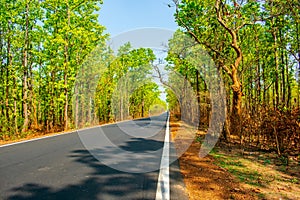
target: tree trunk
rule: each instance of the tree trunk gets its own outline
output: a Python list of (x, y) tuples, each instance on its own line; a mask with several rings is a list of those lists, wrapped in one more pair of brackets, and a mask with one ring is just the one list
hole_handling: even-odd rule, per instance
[(27, 53), (24, 53), (24, 66), (23, 83), (23, 109), (24, 121), (23, 125), (22, 132), (26, 132), (28, 129), (29, 120), (28, 115), (28, 109), (27, 105), (28, 95), (27, 78), (27, 72), (26, 68), (27, 64), (27, 59), (25, 55)]
[(277, 46), (277, 37), (275, 29), (274, 31), (273, 29), (272, 33), (274, 41), (274, 51), (275, 67), (275, 107), (278, 108), (279, 104), (279, 77), (278, 73), (279, 67), (278, 55)]
[(256, 111), (260, 110), (259, 109), (260, 104), (261, 106), (261, 78), (260, 74), (261, 64), (260, 54), (259, 45), (259, 40), (256, 28), (255, 30), (256, 40), (255, 44), (256, 50), (257, 61), (256, 70), (257, 83), (256, 84)]
[(231, 118), (231, 133), (236, 134), (240, 132), (241, 126), (241, 118), (242, 98), (243, 95), (242, 90), (242, 86), (239, 80), (237, 68), (239, 64), (239, 60), (242, 58), (242, 54), (240, 51), (240, 55), (236, 60), (235, 65), (236, 66), (232, 65), (232, 77), (233, 85), (231, 86), (233, 93), (232, 99)]
[(144, 117), (144, 98), (142, 101), (142, 117)]
[(242, 51), (239, 45), (238, 38), (238, 33), (241, 27), (233, 29), (228, 26), (224, 20), (222, 14), (222, 8), (220, 7), (222, 3), (221, 0), (217, 0), (215, 4), (217, 19), (221, 26), (230, 34), (231, 38), (231, 48), (235, 51), (236, 55), (234, 62), (234, 64), (231, 64), (231, 70), (229, 70), (226, 66), (225, 70), (232, 80), (232, 84), (233, 83), (231, 87), (233, 91), (232, 103), (231, 116), (231, 133), (235, 134), (241, 131), (240, 129), (241, 127), (241, 123), (240, 125), (241, 120), (242, 96), (242, 86), (240, 80), (238, 76), (238, 70), (241, 60), (242, 62), (243, 55)]
[[(18, 109), (17, 105), (18, 99), (18, 92), (15, 88), (15, 90), (12, 90), (12, 94), (14, 101), (14, 116), (13, 114), (14, 120), (14, 130), (15, 134), (19, 135), (17, 134), (19, 134), (18, 125)], [(16, 88), (17, 88), (17, 77), (14, 77), (13, 80), (13, 87)]]
[[(68, 80), (67, 82), (68, 77), (68, 73), (69, 57), (69, 46), (68, 48), (69, 42), (69, 33), (67, 32), (66, 38), (66, 42), (64, 56), (65, 54), (64, 73), (64, 93), (65, 97), (64, 114), (64, 129), (65, 131), (68, 130)], [(68, 18), (68, 30), (69, 32), (70, 24), (70, 13), (68, 0), (66, 0), (67, 7), (66, 10)]]
[(26, 18), (25, 37), (25, 42), (23, 56), (23, 71), (24, 69), (23, 76), (23, 109), (24, 121), (23, 125), (22, 132), (26, 132), (28, 129), (29, 122), (28, 107), (28, 86), (27, 82), (28, 76), (28, 41), (29, 43), (28, 38), (29, 20), (29, 15), (28, 17), (29, 9), (29, 4), (27, 1), (26, 6)]
[(79, 121), (79, 114), (78, 116), (79, 108), (79, 99), (78, 92), (78, 88), (80, 84), (80, 83), (78, 84), (77, 82), (77, 85), (75, 87), (75, 95), (74, 93), (75, 97), (75, 111), (74, 116), (75, 124), (75, 128), (78, 128), (79, 126), (78, 119)]
[(263, 89), (263, 101), (262, 99), (263, 105), (267, 105), (268, 99), (267, 101), (267, 97), (268, 91), (267, 93), (268, 86), (265, 84), (267, 84), (266, 80), (266, 76), (265, 63), (265, 59), (262, 59), (262, 80), (264, 88)]
[(240, 132), (241, 124), (240, 125), (241, 120), (241, 116), (242, 98), (242, 89), (241, 84), (238, 79), (237, 77), (237, 73), (235, 72), (231, 75), (233, 75), (233, 83), (232, 87), (233, 93), (232, 101), (231, 118), (231, 133), (236, 134), (239, 132)]
[[(197, 69), (196, 71), (196, 92), (197, 96), (198, 108), (198, 113), (200, 113), (201, 105), (200, 93), (199, 82), (199, 77), (200, 79), (199, 75), (199, 71)], [(201, 121), (200, 117), (202, 116), (199, 116), (198, 123), (198, 130), (200, 130), (201, 125)]]
[(298, 95), (297, 93), (298, 97), (298, 102), (297, 100), (298, 104), (298, 108), (300, 108), (300, 43), (299, 38), (300, 40), (299, 33), (300, 35), (299, 31), (300, 33), (299, 28), (299, 24), (300, 23), (296, 22), (296, 35), (297, 39), (298, 53), (298, 91), (297, 89), (298, 93), (297, 91)]
[(284, 39), (282, 35), (282, 30), (279, 31), (280, 36), (281, 46), (280, 50), (282, 51), (280, 52), (281, 58), (281, 67), (282, 65), (281, 72), (281, 80), (282, 78), (281, 91), (282, 101), (281, 101), (284, 107), (285, 105), (286, 107), (286, 90), (285, 73), (285, 63), (284, 56), (283, 39)]
[[(10, 73), (10, 69), (12, 64), (11, 49), (11, 39), (12, 38), (8, 37), (7, 42), (7, 64), (6, 73), (5, 90), (5, 108), (6, 124), (8, 132), (10, 129), (10, 125), (9, 127), (10, 122), (9, 113), (9, 98), (10, 94), (9, 93), (9, 87)], [(10, 34), (10, 28), (9, 26), (10, 22), (8, 22), (8, 34)]]
[(287, 99), (286, 103), (287, 107), (291, 110), (291, 85), (289, 75), (289, 71), (288, 58), (289, 60), (288, 55), (288, 54), (286, 51), (285, 55), (286, 65), (286, 74), (287, 90)]

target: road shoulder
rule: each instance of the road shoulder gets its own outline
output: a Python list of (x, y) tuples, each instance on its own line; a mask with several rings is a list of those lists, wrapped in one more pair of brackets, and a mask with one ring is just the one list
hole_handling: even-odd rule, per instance
[[(237, 179), (224, 169), (214, 164), (214, 160), (212, 156), (208, 156), (204, 158), (200, 158), (198, 154), (200, 149), (200, 143), (194, 141), (188, 149), (179, 159), (180, 172), (183, 178), (186, 191), (190, 200), (212, 199), (216, 200), (220, 199), (256, 199), (256, 198), (251, 191), (246, 189), (241, 186)], [(181, 122), (173, 120), (175, 119), (171, 117), (171, 124), (170, 122), (171, 130), (171, 134), (173, 138), (176, 133)]]

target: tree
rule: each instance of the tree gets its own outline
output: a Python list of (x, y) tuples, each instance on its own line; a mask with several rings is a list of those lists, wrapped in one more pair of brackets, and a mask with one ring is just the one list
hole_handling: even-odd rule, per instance
[(100, 78), (97, 87), (96, 97), (98, 118), (100, 122), (107, 122), (110, 120), (122, 120), (127, 119), (131, 116), (133, 118), (142, 117), (146, 116), (151, 105), (159, 99), (159, 92), (157, 84), (155, 84), (149, 76), (151, 72), (152, 66), (155, 56), (152, 50), (143, 48), (133, 49), (132, 48), (130, 43), (127, 43), (122, 46), (119, 49), (116, 56), (104, 67), (104, 71), (100, 74)]
[[(0, 20), (1, 26), (0, 30), (1, 34), (0, 38), (1, 64), (0, 73), (4, 80), (0, 85), (0, 100), (1, 104), (0, 111), (0, 134), (2, 138), (23, 136), (32, 131), (58, 131), (69, 128), (73, 123), (73, 111), (71, 105), (76, 76), (79, 68), (87, 56), (98, 44), (104, 46), (107, 36), (103, 34), (104, 27), (99, 24), (98, 19), (98, 15), (94, 12), (99, 10), (101, 1), (72, 1), (67, 0), (63, 2), (49, 0), (43, 1), (31, 0), (24, 0), (20, 1), (1, 1), (1, 13)], [(13, 133), (20, 133), (20, 129), (23, 133), (22, 135)]]
[[(70, 122), (68, 120), (71, 115), (69, 111), (71, 97), (73, 92), (74, 82), (79, 67), (90, 52), (94, 48), (102, 41), (106, 38), (102, 33), (105, 28), (98, 23), (97, 15), (93, 14), (93, 10), (99, 10), (98, 5), (99, 1), (94, 1), (70, 2), (67, 0), (65, 2), (61, 3), (54, 1), (48, 2), (44, 2), (45, 9), (47, 10), (47, 20), (44, 21), (48, 36), (45, 48), (48, 55), (51, 55), (52, 53), (60, 55), (55, 58), (51, 58), (50, 68), (51, 74), (51, 94), (54, 95), (54, 88), (57, 88), (60, 92), (54, 96), (58, 99), (50, 100), (50, 112), (52, 116), (52, 120), (48, 119), (52, 127), (56, 124), (57, 116), (61, 119), (58, 121), (63, 121), (64, 129), (67, 130)], [(54, 113), (55, 104), (62, 104), (63, 102), (64, 107), (62, 116), (62, 110), (58, 113)], [(53, 46), (53, 41), (57, 45)]]
[(241, 114), (243, 92), (242, 91), (242, 84), (240, 80), (241, 66), (240, 66), (243, 56), (243, 52), (240, 45), (241, 41), (239, 36), (245, 27), (254, 23), (258, 15), (259, 4), (254, 1), (248, 1), (242, 4), (242, 5), (235, 1), (226, 2), (225, 4), (222, 0), (210, 1), (190, 1), (186, 0), (176, 4), (176, 17), (178, 24), (184, 28), (191, 37), (193, 37), (197, 43), (204, 46), (214, 59), (217, 66), (230, 77), (232, 94), (231, 123), (231, 131), (234, 132), (238, 130)]

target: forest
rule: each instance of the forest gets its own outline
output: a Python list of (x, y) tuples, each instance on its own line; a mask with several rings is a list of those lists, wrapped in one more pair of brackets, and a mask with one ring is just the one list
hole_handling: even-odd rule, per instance
[(191, 49), (205, 51), (214, 63), (214, 69), (220, 74), (225, 90), (226, 117), (221, 137), (225, 141), (234, 140), (241, 144), (251, 144), (263, 149), (275, 149), (278, 154), (297, 152), (300, 148), (300, 39), (300, 3), (296, 0), (226, 0), (186, 0), (170, 2), (169, 7), (174, 7), (176, 11), (174, 16), (179, 28), (169, 42), (165, 70), (181, 75), (190, 86), (196, 95), (195, 104), (187, 101), (192, 95), (187, 93), (187, 87), (176, 88), (182, 96), (175, 95), (173, 89), (167, 86), (177, 81), (171, 74), (168, 81), (163, 83), (166, 87), (167, 103), (160, 98), (160, 88), (150, 75), (154, 70), (160, 74), (154, 63), (156, 56), (153, 50), (145, 48), (133, 49), (129, 42), (122, 46), (115, 52), (107, 45), (108, 35), (104, 33), (105, 27), (99, 23), (99, 11), (103, 2), (96, 0), (67, 0), (63, 1), (51, 0), (15, 0), (11, 1), (1, 0), (0, 9), (0, 49), (1, 53), (0, 112), (0, 140), (11, 140), (23, 138), (32, 135), (64, 131), (93, 125), (142, 117), (167, 109), (167, 104), (173, 116), (182, 116), (183, 120), (197, 123), (198, 129), (208, 126), (212, 109), (210, 88), (202, 72), (194, 65), (199, 65), (187, 58)]
[[(99, 24), (98, 20), (101, 1), (55, 1), (51, 0), (41, 1), (36, 0), (12, 1), (2, 0), (1, 5), (1, 30), (0, 48), (1, 52), (1, 72), (0, 94), (1, 98), (0, 119), (0, 140), (13, 140), (33, 135), (64, 131), (92, 125), (126, 119), (147, 116), (151, 106), (157, 104), (163, 106), (151, 109), (154, 113), (156, 109), (166, 109), (166, 104), (159, 97), (158, 85), (154, 83), (146, 76), (152, 68), (150, 64), (156, 57), (151, 49), (142, 49), (132, 50), (129, 42), (120, 48), (118, 52), (113, 52), (106, 43), (109, 37), (104, 33), (105, 27)], [(131, 79), (135, 82), (144, 81), (145, 85), (132, 85), (135, 93), (125, 96), (116, 95), (118, 91), (125, 88), (117, 88), (118, 81), (127, 73), (131, 71)], [(130, 101), (130, 106), (125, 106), (125, 100)], [(123, 117), (123, 109), (129, 112)], [(117, 103), (124, 99), (124, 104)], [(96, 90), (92, 91), (92, 85)]]
[[(175, 17), (178, 24), (183, 28), (176, 32), (171, 42), (182, 40), (182, 34), (188, 35), (210, 55), (222, 77), (224, 81), (226, 92), (227, 116), (222, 136), (226, 141), (235, 138), (241, 144), (250, 144), (263, 149), (275, 149), (278, 154), (296, 151), (300, 149), (299, 143), (300, 129), (299, 125), (300, 115), (299, 107), (300, 69), (300, 48), (299, 33), (300, 5), (299, 1), (288, 0), (284, 1), (271, 0), (261, 1), (224, 1), (220, 0), (212, 1), (198, 1), (185, 0), (173, 2), (176, 9)], [(200, 110), (208, 110), (207, 116), (211, 108), (207, 86), (193, 64), (188, 62), (184, 53), (189, 52), (183, 48), (180, 54), (169, 53), (168, 58), (174, 66), (173, 70), (177, 71), (186, 77), (201, 97)], [(209, 117), (202, 114), (203, 118), (199, 120), (206, 122)], [(172, 108), (177, 108), (176, 102)]]

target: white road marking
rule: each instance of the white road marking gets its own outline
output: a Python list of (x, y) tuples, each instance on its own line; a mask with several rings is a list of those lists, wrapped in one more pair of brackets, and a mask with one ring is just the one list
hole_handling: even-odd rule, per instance
[(170, 143), (169, 134), (169, 115), (168, 115), (166, 127), (165, 140), (163, 150), (161, 163), (160, 168), (160, 173), (159, 173), (157, 189), (156, 194), (156, 200), (170, 200), (170, 190), (169, 171), (169, 147)]

